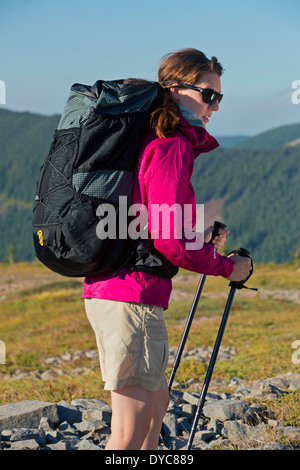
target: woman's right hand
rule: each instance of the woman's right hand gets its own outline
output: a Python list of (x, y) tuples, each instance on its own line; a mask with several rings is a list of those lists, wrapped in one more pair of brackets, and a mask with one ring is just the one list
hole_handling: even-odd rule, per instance
[(250, 273), (252, 267), (250, 258), (242, 256), (234, 255), (234, 254), (229, 256), (231, 260), (235, 262), (232, 273), (231, 274), (228, 278), (228, 280), (238, 282), (243, 281), (247, 279)]

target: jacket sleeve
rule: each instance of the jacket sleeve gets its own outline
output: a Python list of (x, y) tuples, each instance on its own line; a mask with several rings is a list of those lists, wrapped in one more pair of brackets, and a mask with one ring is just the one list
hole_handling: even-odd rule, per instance
[(154, 242), (154, 247), (176, 266), (195, 272), (210, 275), (220, 275), (224, 277), (229, 277), (233, 269), (234, 262), (226, 257), (214, 252), (213, 246), (203, 242), (202, 234), (193, 232), (193, 239), (191, 239), (191, 227), (187, 227), (187, 222), (192, 218), (184, 216), (191, 210), (195, 211), (195, 200), (192, 208), (187, 208), (185, 203), (194, 160), (193, 152), (189, 142), (178, 138), (160, 139), (158, 143), (149, 149), (148, 161), (150, 162), (144, 175), (145, 191), (147, 195), (149, 230), (150, 235)]

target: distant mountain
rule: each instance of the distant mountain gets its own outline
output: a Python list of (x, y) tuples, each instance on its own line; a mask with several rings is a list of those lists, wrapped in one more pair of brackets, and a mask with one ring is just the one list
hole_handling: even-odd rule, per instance
[(217, 141), (219, 142), (220, 146), (225, 148), (230, 147), (234, 147), (232, 146), (238, 145), (243, 142), (249, 139), (249, 136), (243, 135), (239, 135), (235, 136), (216, 136)]
[(0, 157), (0, 198), (26, 201), (27, 202), (31, 201), (34, 193), (33, 186), (38, 175), (39, 169), (42, 164), (49, 147), (54, 131), (57, 126), (60, 117), (58, 115), (50, 116), (43, 116), (27, 112), (16, 112), (0, 109), (0, 140), (1, 144)]
[(0, 262), (13, 257), (18, 261), (34, 259), (31, 230), (32, 208), (33, 200), (40, 168), (48, 151), (54, 131), (59, 121), (59, 116), (43, 116), (27, 112), (16, 112), (0, 109), (0, 140), (1, 144), (0, 155), (0, 232), (1, 236), (0, 253)]
[(235, 147), (252, 149), (277, 148), (282, 147), (288, 145), (295, 145), (300, 143), (300, 123), (290, 125), (282, 126), (259, 134), (253, 137), (248, 138), (236, 143)]
[(228, 251), (241, 246), (250, 250), (256, 262), (281, 262), (292, 260), (294, 256), (300, 256), (300, 244), (299, 240), (300, 232), (300, 146), (287, 146), (271, 149), (245, 149), (237, 147), (232, 147), (228, 149), (217, 149), (208, 155), (202, 154), (196, 160), (192, 179), (197, 197), (197, 202), (210, 208), (215, 206), (216, 214), (227, 225), (230, 232), (227, 245)]
[[(300, 185), (300, 123), (275, 129), (253, 137), (245, 136), (218, 137), (221, 147), (208, 154), (203, 154), (196, 159), (193, 180), (198, 203), (205, 203), (211, 217), (218, 214), (228, 226), (230, 233), (228, 240), (228, 249), (243, 246), (251, 250), (256, 262), (283, 262), (291, 259), (300, 249), (298, 240), (300, 233), (299, 219), (300, 207), (299, 189)], [(14, 258), (17, 261), (30, 260), (34, 259), (34, 255), (31, 230), (32, 206), (40, 168), (48, 152), (53, 133), (57, 126), (60, 116), (43, 116), (27, 112), (14, 112), (0, 108), (0, 232), (1, 236), (0, 253), (0, 261)]]

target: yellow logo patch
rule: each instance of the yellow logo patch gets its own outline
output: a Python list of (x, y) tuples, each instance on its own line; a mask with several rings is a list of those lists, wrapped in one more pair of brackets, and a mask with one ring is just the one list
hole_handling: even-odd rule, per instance
[(42, 247), (43, 245), (43, 235), (42, 230), (38, 230), (37, 234), (39, 239), (39, 243)]

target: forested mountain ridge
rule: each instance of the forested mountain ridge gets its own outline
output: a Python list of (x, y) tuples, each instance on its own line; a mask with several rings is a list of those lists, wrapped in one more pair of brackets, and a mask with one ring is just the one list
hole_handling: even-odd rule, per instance
[[(222, 201), (222, 218), (230, 230), (228, 241), (229, 248), (240, 246), (250, 249), (257, 262), (283, 262), (292, 258), (299, 249), (297, 245), (300, 232), (299, 222), (300, 204), (299, 192), (300, 184), (300, 145), (297, 145), (300, 134), (300, 124), (281, 127), (253, 137), (242, 136), (220, 137), (221, 147), (210, 153), (201, 155), (196, 159), (193, 180), (198, 203), (206, 203), (214, 197)], [(16, 112), (0, 109), (0, 231), (1, 235), (0, 254), (0, 262), (12, 257), (17, 261), (30, 260), (34, 259), (31, 229), (32, 207), (39, 171), (48, 152), (53, 133), (59, 121), (60, 115), (46, 116), (25, 112)]]
[(229, 250), (242, 246), (250, 250), (256, 262), (283, 262), (292, 259), (300, 254), (300, 245), (299, 241), (300, 227), (300, 146), (258, 150), (237, 148), (217, 149), (208, 155), (199, 156), (195, 163), (195, 167), (192, 179), (198, 203), (206, 203), (212, 199), (222, 200), (221, 219), (227, 225), (230, 232), (227, 245)]
[(291, 124), (283, 126), (263, 132), (255, 136), (248, 138), (244, 138), (240, 141), (234, 146), (237, 147), (247, 149), (271, 149), (287, 146), (292, 146), (300, 144), (300, 123)]

